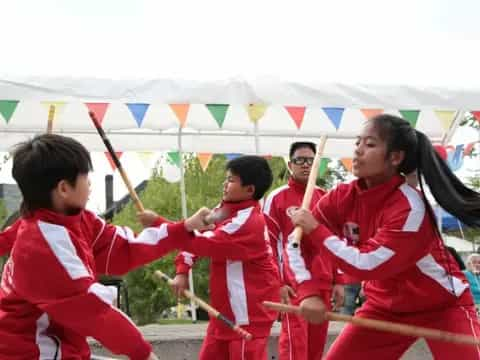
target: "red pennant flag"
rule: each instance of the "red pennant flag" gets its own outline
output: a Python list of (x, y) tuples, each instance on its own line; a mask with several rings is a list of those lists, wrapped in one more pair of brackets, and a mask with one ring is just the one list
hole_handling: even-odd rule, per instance
[(378, 115), (382, 114), (384, 110), (382, 109), (378, 109), (364, 108), (366, 109), (361, 109), (361, 111), (367, 120), (368, 120)]
[(470, 156), (473, 151), (474, 147), (477, 142), (473, 142), (468, 144), (467, 144), (465, 148), (464, 149), (464, 156)]
[(479, 123), (480, 125), (480, 111), (473, 111), (471, 112), (475, 118)]
[(93, 112), (95, 115), (100, 124), (102, 124), (104, 117), (105, 114), (109, 105), (109, 103), (85, 103), (89, 111)]
[[(117, 170), (116, 169), (116, 166), (114, 161), (112, 157), (109, 152), (105, 152), (105, 155), (113, 171)], [(123, 152), (115, 152), (116, 155), (119, 160), (123, 153)]]
[(305, 112), (306, 108), (303, 106), (285, 106), (286, 111), (287, 110), (291, 117), (294, 121), (297, 127), (297, 129), (300, 129), (303, 122)]

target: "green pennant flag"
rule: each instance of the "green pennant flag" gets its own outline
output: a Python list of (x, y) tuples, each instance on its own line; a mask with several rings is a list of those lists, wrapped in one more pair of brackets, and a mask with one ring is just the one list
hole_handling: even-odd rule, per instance
[(14, 100), (0, 100), (0, 112), (3, 116), (7, 124), (8, 124), (19, 102), (20, 101)]
[(229, 106), (228, 104), (206, 104), (206, 106), (214, 118), (220, 128), (222, 128)]
[(420, 112), (419, 110), (399, 110), (399, 111), (403, 118), (409, 122), (413, 128), (415, 128)]
[(180, 152), (176, 151), (172, 151), (174, 152), (168, 152), (167, 155), (167, 161), (173, 165), (175, 165), (178, 167), (180, 167)]
[(321, 158), (318, 170), (318, 175), (319, 177), (323, 177), (325, 174), (328, 168), (328, 164), (331, 160), (328, 158)]

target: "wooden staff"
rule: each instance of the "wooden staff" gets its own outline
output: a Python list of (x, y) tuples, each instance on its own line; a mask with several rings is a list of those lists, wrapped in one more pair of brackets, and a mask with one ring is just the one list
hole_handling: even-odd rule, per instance
[[(316, 183), (317, 174), (320, 162), (324, 149), (327, 138), (327, 136), (323, 135), (320, 140), (317, 149), (309, 176), (308, 181), (302, 203), (301, 208), (308, 210), (310, 207), (311, 200)], [(294, 230), (294, 238), (291, 245), (295, 248), (298, 248), (303, 234), (303, 230), (300, 226), (296, 226)]]
[(133, 201), (135, 206), (139, 212), (143, 212), (144, 208), (136, 192), (129, 179), (120, 162), (118, 157), (115, 152), (111, 144), (95, 114), (91, 111), (89, 111), (89, 115), (94, 124), (108, 151), (115, 165), (118, 169), (125, 184)]
[(48, 119), (47, 128), (47, 134), (52, 134), (53, 128), (53, 122), (55, 115), (55, 107), (52, 103), (49, 107)]
[[(186, 297), (193, 301), (206, 311), (212, 316), (220, 320), (224, 323), (230, 328), (246, 340), (251, 340), (252, 336), (250, 333), (243, 329), (239, 326), (235, 324), (218, 311), (188, 290), (184, 289), (183, 293)], [(157, 270), (155, 274), (158, 278), (167, 281), (169, 285), (173, 285), (173, 280), (161, 271)]]
[[(325, 312), (326, 320), (344, 322), (348, 322), (358, 326), (364, 327), (379, 331), (383, 331), (411, 337), (422, 338), (471, 345), (476, 346), (480, 345), (480, 339), (471, 336), (428, 328), (415, 326), (380, 320), (363, 318), (341, 314), (330, 312)], [(277, 311), (293, 313), (300, 315), (300, 307), (296, 306), (266, 301), (262, 302), (266, 307)]]

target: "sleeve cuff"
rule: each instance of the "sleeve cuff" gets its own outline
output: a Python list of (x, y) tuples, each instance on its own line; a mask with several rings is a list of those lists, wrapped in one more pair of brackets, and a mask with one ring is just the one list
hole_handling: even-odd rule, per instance
[(320, 239), (322, 242), (329, 237), (333, 235), (334, 235), (326, 226), (320, 223), (316, 228), (307, 235), (305, 236), (310, 240), (316, 240)]
[(299, 302), (308, 297), (315, 296), (321, 296), (325, 290), (324, 282), (315, 280), (308, 280), (299, 284), (297, 290), (297, 297)]
[(160, 226), (165, 223), (169, 223), (171, 222), (166, 219), (160, 216), (158, 216), (158, 218), (153, 222), (152, 227), (156, 227)]
[(173, 223), (169, 224), (167, 230), (168, 228), (168, 236), (175, 239), (176, 242), (184, 242), (193, 237), (193, 233), (189, 232), (185, 229), (184, 221), (179, 221), (181, 222)]
[(149, 356), (152, 351), (152, 347), (148, 342), (144, 341), (143, 344), (134, 349), (134, 351), (130, 354), (128, 354), (129, 358), (133, 360), (146, 360), (150, 357)]

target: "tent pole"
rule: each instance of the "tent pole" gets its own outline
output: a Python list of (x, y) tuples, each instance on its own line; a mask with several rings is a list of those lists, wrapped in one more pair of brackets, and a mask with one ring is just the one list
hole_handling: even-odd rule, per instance
[(254, 133), (255, 149), (255, 153), (258, 157), (259, 153), (259, 142), (258, 125), (258, 120), (254, 122)]
[[(180, 125), (178, 133), (178, 148), (179, 154), (180, 176), (180, 181), (181, 203), (182, 216), (184, 219), (188, 217), (187, 209), (186, 194), (185, 179), (183, 158), (182, 139), (182, 128)], [(190, 300), (192, 322), (196, 323), (197, 319), (196, 306), (193, 300)], [(188, 274), (189, 286), (190, 293), (194, 293), (194, 289), (193, 276), (192, 269), (190, 269)]]

